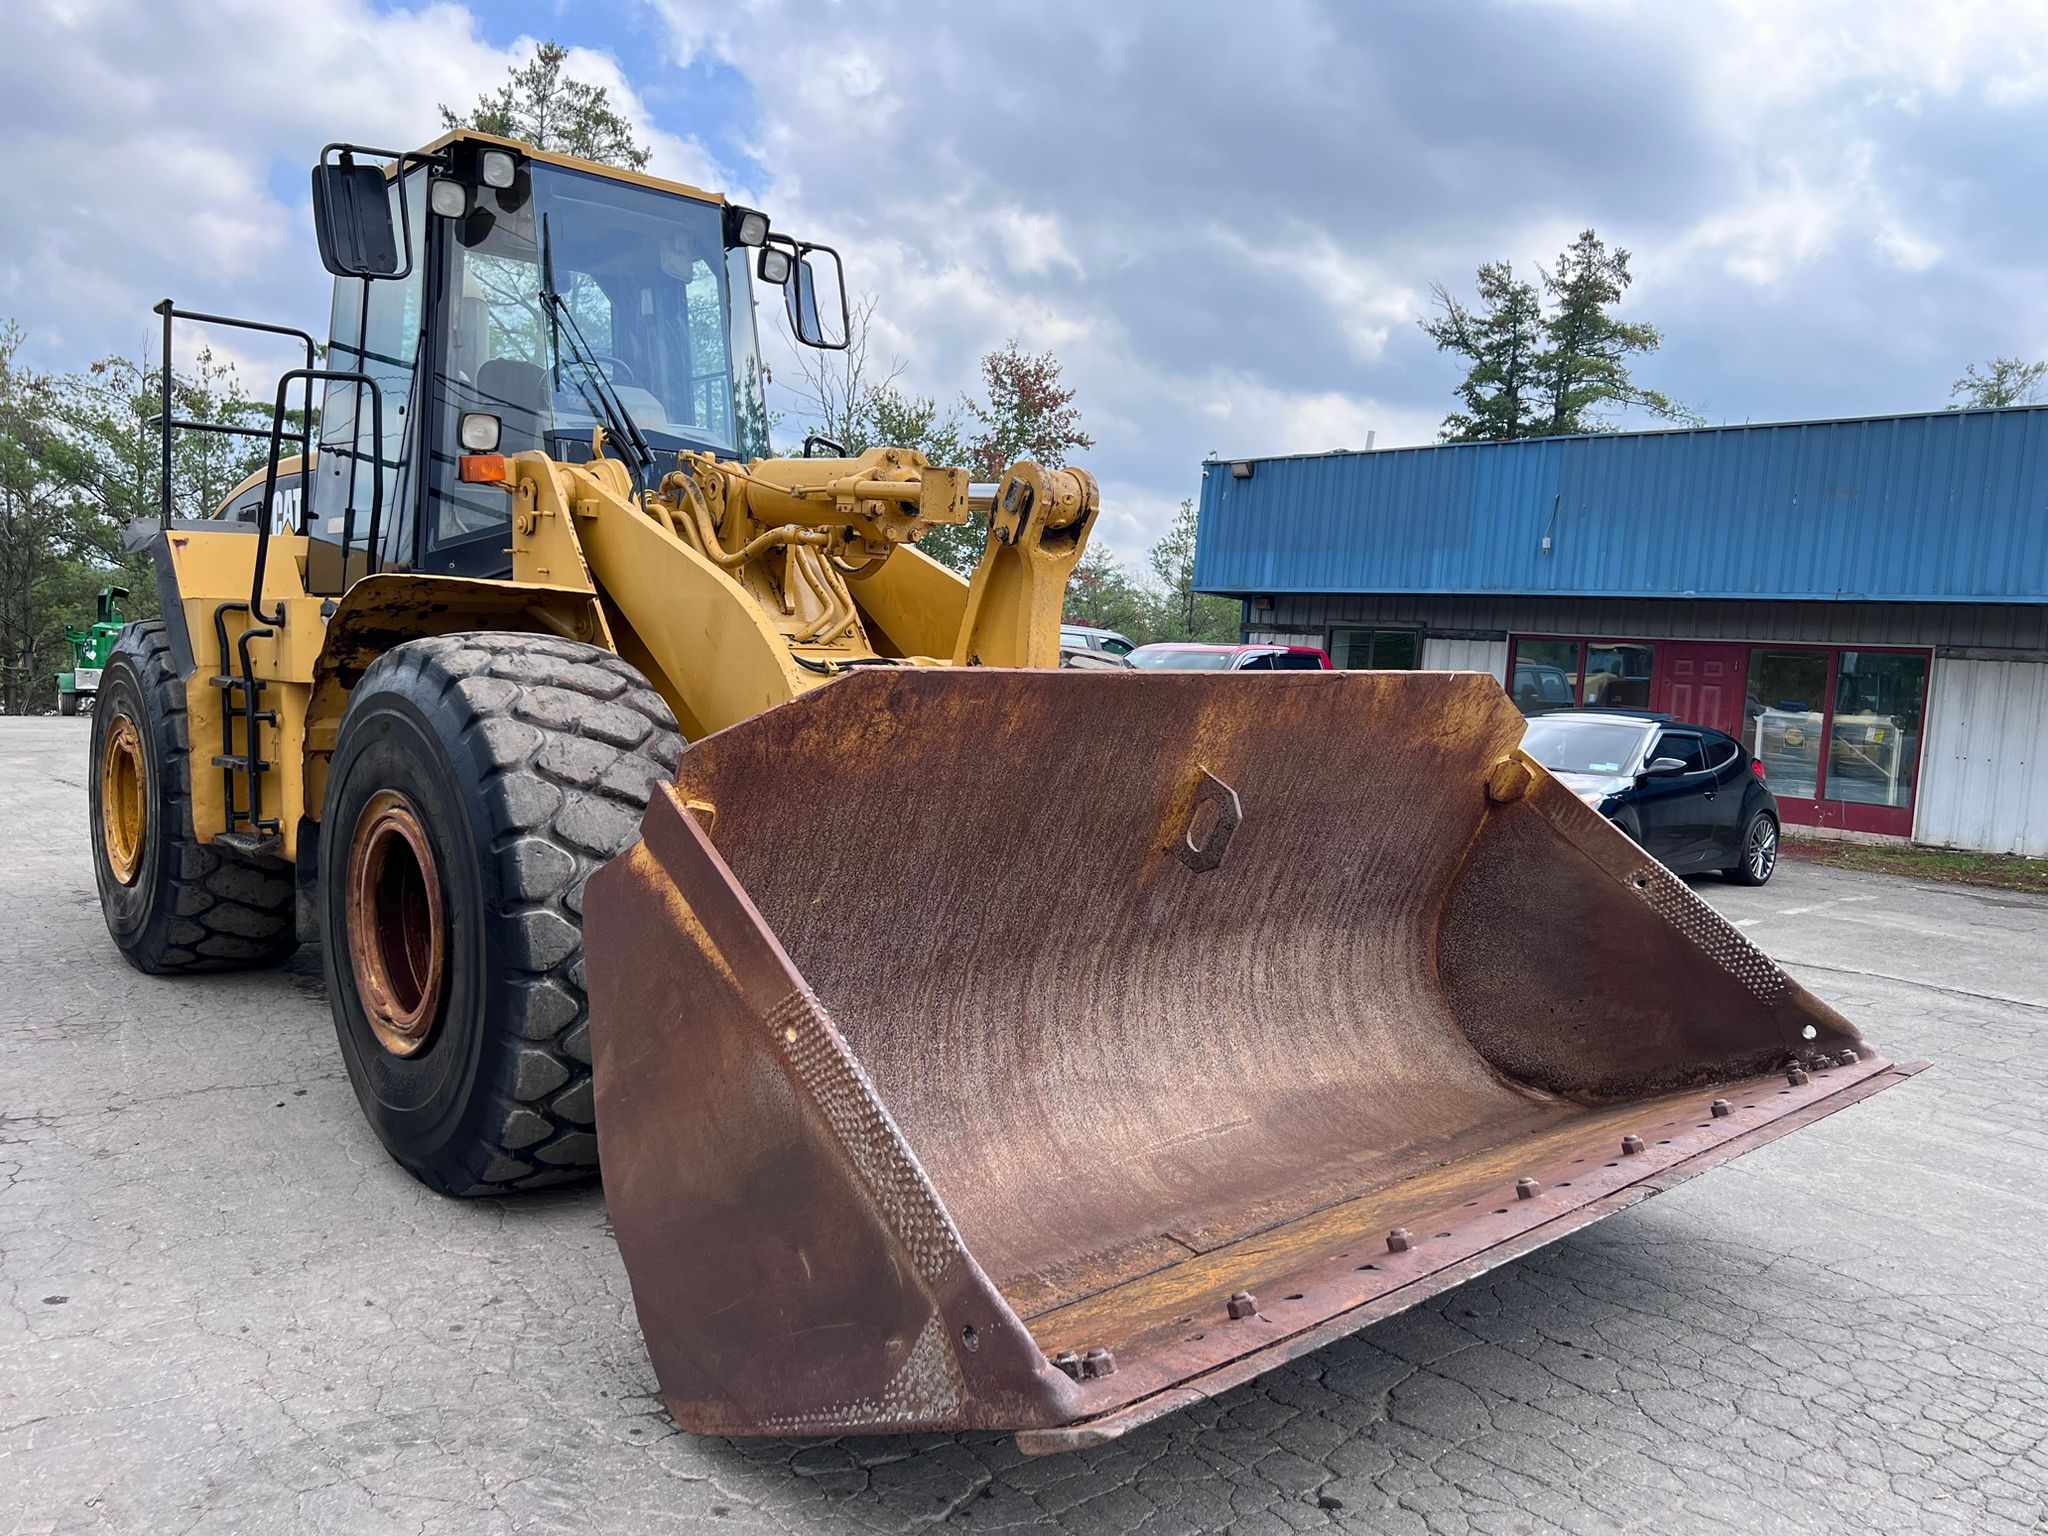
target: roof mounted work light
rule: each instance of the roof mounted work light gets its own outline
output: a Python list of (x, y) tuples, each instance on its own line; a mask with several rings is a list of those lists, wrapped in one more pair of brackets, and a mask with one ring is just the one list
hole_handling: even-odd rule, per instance
[(508, 151), (492, 149), (483, 151), (480, 157), (479, 176), (483, 184), (499, 190), (513, 187), (517, 172), (517, 162), (515, 156)]

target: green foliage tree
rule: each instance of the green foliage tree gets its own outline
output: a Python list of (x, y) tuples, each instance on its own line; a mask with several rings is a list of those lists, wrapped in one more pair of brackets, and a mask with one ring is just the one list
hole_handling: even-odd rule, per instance
[(1439, 284), (1433, 291), (1439, 314), (1419, 322), (1439, 348), (1464, 358), (1468, 372), (1456, 390), (1464, 409), (1446, 416), (1440, 436), (1447, 441), (1490, 441), (1613, 430), (1612, 413), (1633, 406), (1661, 419), (1696, 425), (1702, 418), (1662, 393), (1634, 382), (1631, 361), (1657, 351), (1662, 335), (1648, 323), (1622, 320), (1613, 313), (1632, 282), (1629, 251), (1608, 247), (1592, 229), (1586, 229), (1549, 270), (1539, 270), (1542, 291), (1514, 277), (1509, 262), (1488, 263), (1478, 270), (1477, 305), (1469, 309)]
[[(128, 586), (132, 595), (122, 606), (131, 619), (154, 616), (156, 589), (145, 557), (123, 550), (123, 535), (134, 518), (159, 515), (162, 441), (154, 422), (160, 412), (161, 372), (133, 359), (107, 358), (73, 374), (46, 373), (26, 366), (19, 328), (0, 322), (0, 711), (47, 712), (54, 704), (54, 674), (69, 664), (62, 628), (89, 619), (97, 589), (108, 584)], [(173, 514), (183, 517), (207, 516), (268, 457), (266, 440), (184, 432), (173, 439)], [(202, 351), (192, 367), (173, 374), (172, 414), (181, 419), (268, 427), (271, 406), (242, 392), (233, 367)], [(296, 431), (304, 415), (291, 410), (287, 428)]]
[(1063, 613), (1064, 622), (1117, 631), (1138, 644), (1156, 638), (1161, 606), (1154, 595), (1135, 579), (1105, 546), (1093, 545), (1070, 577)]
[[(958, 455), (951, 462), (964, 462), (975, 481), (994, 482), (1014, 463), (1029, 460), (1051, 469), (1065, 465), (1070, 450), (1092, 448), (1095, 439), (1083, 430), (1073, 388), (1062, 383), (1061, 366), (1052, 353), (1026, 354), (1013, 339), (980, 360), (986, 400), (963, 397), (964, 423), (949, 415), (944, 422), (958, 442)], [(962, 573), (972, 570), (987, 540), (987, 518), (977, 511), (965, 525), (934, 530), (919, 545), (928, 554)]]
[(1603, 412), (1633, 405), (1661, 419), (1697, 424), (1700, 418), (1660, 392), (1633, 383), (1628, 360), (1654, 353), (1661, 344), (1661, 332), (1647, 323), (1618, 320), (1612, 313), (1633, 281), (1628, 269), (1629, 251), (1609, 248), (1590, 227), (1561, 255), (1555, 267), (1541, 274), (1550, 312), (1545, 322), (1546, 348), (1536, 361), (1541, 407), (1539, 435), (1557, 435), (1612, 430)]
[(2032, 404), (2041, 401), (2044, 384), (2048, 384), (2048, 361), (2027, 362), (2017, 357), (1998, 357), (1983, 365), (1971, 363), (1952, 386), (1950, 409), (1982, 408)]
[(1536, 368), (1543, 341), (1543, 318), (1536, 285), (1515, 278), (1510, 261), (1486, 263), (1477, 270), (1477, 303), (1470, 308), (1437, 283), (1431, 292), (1438, 315), (1419, 322), (1438, 348), (1464, 358), (1468, 369), (1456, 392), (1464, 408), (1447, 416), (1440, 433), (1446, 441), (1502, 441), (1531, 434), (1539, 389)]
[(538, 44), (531, 59), (510, 69), (506, 82), (495, 91), (484, 94), (466, 115), (443, 104), (438, 108), (446, 128), (468, 128), (528, 143), (534, 147), (635, 170), (645, 170), (652, 152), (637, 139), (633, 123), (612, 105), (607, 89), (564, 75), (569, 50), (551, 39)]
[(78, 381), (28, 368), (21, 357), (22, 333), (11, 322), (0, 329), (0, 713), (44, 712), (54, 706), (54, 675), (68, 663), (69, 651), (62, 638), (64, 623), (91, 614), (94, 591), (108, 582), (136, 586), (123, 572), (119, 516), (126, 506), (125, 481), (97, 459), (91, 439), (77, 429)]
[(1095, 439), (1083, 430), (1073, 388), (1063, 385), (1061, 366), (1051, 352), (1026, 355), (1014, 340), (987, 354), (980, 361), (987, 401), (964, 400), (965, 409), (973, 424), (967, 442), (968, 466), (977, 480), (994, 481), (1012, 464), (1027, 459), (1050, 469), (1064, 466), (1069, 450), (1093, 448)]
[(1230, 599), (1200, 594), (1194, 588), (1194, 570), (1199, 515), (1192, 499), (1184, 499), (1168, 532), (1151, 548), (1149, 560), (1157, 585), (1154, 621), (1145, 639), (1203, 643), (1235, 643), (1240, 636), (1240, 607)]

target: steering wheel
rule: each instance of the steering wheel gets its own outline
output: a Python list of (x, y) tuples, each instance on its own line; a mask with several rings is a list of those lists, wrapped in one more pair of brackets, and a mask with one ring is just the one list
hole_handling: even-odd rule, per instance
[(608, 381), (616, 384), (622, 382), (633, 387), (638, 387), (637, 375), (632, 368), (616, 356), (607, 352), (593, 351), (589, 355), (593, 362), (606, 366), (605, 375)]

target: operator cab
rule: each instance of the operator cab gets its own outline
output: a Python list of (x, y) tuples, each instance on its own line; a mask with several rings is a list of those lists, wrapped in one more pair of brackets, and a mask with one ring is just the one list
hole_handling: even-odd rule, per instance
[[(795, 335), (812, 346), (844, 346), (844, 293), (835, 252), (770, 234), (766, 217), (714, 194), (476, 134), (456, 133), (419, 152), (395, 157), (386, 178), (388, 210), (319, 193), (320, 176), (366, 169), (346, 152), (315, 175), (323, 260), (336, 275), (328, 369), (369, 374), (381, 398), (382, 442), (374, 445), (367, 391), (358, 380), (327, 380), (314, 489), (313, 565), (340, 586), (364, 572), (370, 476), (380, 476), (383, 507), (375, 567), (490, 578), (510, 575), (509, 499), (500, 485), (463, 480), (465, 456), (540, 450), (565, 463), (587, 459), (596, 428), (645, 485), (657, 481), (683, 449), (748, 460), (770, 454), (749, 265), (785, 288)], [(839, 302), (820, 324), (818, 297), (836, 294)], [(356, 548), (340, 549), (352, 506)], [(392, 249), (380, 251), (378, 224), (388, 219)]]

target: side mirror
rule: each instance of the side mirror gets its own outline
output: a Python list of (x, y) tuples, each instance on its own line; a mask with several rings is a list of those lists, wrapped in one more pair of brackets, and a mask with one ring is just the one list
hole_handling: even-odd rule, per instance
[(798, 247), (788, 279), (783, 285), (789, 320), (796, 339), (809, 347), (830, 350), (844, 350), (848, 344), (849, 322), (841, 264), (835, 251), (823, 246), (802, 245)]
[(1689, 770), (1684, 760), (1668, 756), (1655, 758), (1645, 766), (1642, 776), (1646, 778), (1666, 778), (1680, 776)]
[(312, 200), (316, 237), (323, 265), (335, 276), (372, 278), (391, 277), (399, 274), (401, 263), (392, 213), (389, 181), (377, 165), (358, 163), (346, 156), (337, 162), (317, 164), (312, 173)]

